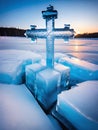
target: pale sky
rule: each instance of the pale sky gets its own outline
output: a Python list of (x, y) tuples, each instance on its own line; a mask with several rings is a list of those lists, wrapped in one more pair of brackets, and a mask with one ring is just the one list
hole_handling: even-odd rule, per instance
[(77, 33), (94, 32), (98, 32), (98, 0), (1, 0), (0, 5), (0, 26), (7, 27), (14, 27), (19, 28), (26, 29), (30, 28), (30, 25), (35, 24), (33, 25), (37, 25), (38, 28), (45, 28), (45, 21), (42, 17), (42, 13), (41, 12), (42, 10), (46, 10), (46, 7), (50, 4), (54, 6), (54, 7), (58, 12), (58, 19), (55, 20), (55, 27), (60, 28), (60, 27), (64, 27), (64, 24), (71, 24), (71, 26)]

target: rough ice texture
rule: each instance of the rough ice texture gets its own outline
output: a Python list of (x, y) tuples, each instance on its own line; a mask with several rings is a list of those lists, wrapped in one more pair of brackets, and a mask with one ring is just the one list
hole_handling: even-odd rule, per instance
[(61, 76), (60, 78), (60, 73), (52, 69), (48, 69), (50, 68), (46, 69), (37, 73), (36, 78), (36, 82), (37, 86), (36, 84), (37, 92), (36, 97), (41, 104), (44, 109), (48, 110), (53, 104), (56, 100), (57, 98), (57, 90), (59, 83), (60, 85), (60, 80)]
[(26, 85), (33, 94), (35, 97), (36, 95), (36, 74), (40, 71), (46, 68), (46, 67), (38, 63), (34, 63), (36, 64), (28, 65), (26, 67), (26, 72), (25, 70), (26, 76)]
[(66, 56), (66, 57), (60, 59), (59, 62), (60, 63), (64, 65), (69, 66), (71, 69), (71, 75), (82, 80), (93, 80), (91, 79), (95, 80), (98, 80), (98, 65), (96, 65), (92, 63), (82, 60), (78, 59), (79, 58), (70, 57)]
[(16, 84), (20, 84), (24, 82), (25, 78), (25, 66), (29, 64), (36, 63), (34, 62), (39, 62), (41, 58), (41, 56), (35, 53), (29, 51), (15, 50), (0, 50), (0, 81), (1, 83)]
[(81, 83), (77, 85), (78, 86), (68, 91), (64, 91), (60, 94), (58, 96), (56, 109), (58, 113), (62, 115), (63, 117), (68, 119), (77, 129), (82, 130), (98, 130), (98, 81), (88, 81)]
[(14, 85), (0, 84), (0, 130), (57, 130), (58, 126), (53, 126), (53, 125), (47, 116), (42, 110), (34, 98), (26, 87), (25, 85)]
[(61, 76), (60, 87), (67, 87), (69, 83), (70, 77), (70, 68), (61, 64), (56, 64), (54, 67), (55, 70), (59, 72), (60, 72)]

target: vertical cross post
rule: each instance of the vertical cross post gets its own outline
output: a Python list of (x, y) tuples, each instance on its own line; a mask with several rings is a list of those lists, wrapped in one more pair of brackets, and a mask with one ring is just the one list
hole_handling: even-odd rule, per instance
[(58, 11), (54, 10), (53, 6), (50, 5), (49, 8), (48, 6), (46, 11), (42, 11), (43, 18), (46, 19), (46, 28), (47, 32), (46, 43), (46, 63), (47, 67), (52, 68), (54, 68), (54, 36), (50, 34), (53, 32), (54, 28), (54, 21), (57, 17), (57, 12)]

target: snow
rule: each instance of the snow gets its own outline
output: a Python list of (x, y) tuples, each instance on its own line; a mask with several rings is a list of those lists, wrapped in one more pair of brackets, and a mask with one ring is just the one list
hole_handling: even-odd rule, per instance
[(61, 76), (60, 87), (63, 87), (64, 88), (68, 86), (70, 78), (70, 68), (61, 64), (56, 64), (54, 67), (55, 70), (59, 72), (60, 72)]
[(26, 66), (26, 72), (25, 70), (26, 76), (26, 85), (31, 92), (32, 92), (35, 97), (36, 95), (36, 74), (40, 71), (46, 68), (47, 67), (40, 64), (36, 63), (35, 64), (29, 65)]
[(64, 65), (69, 66), (71, 69), (71, 75), (72, 75), (76, 78), (83, 80), (93, 80), (91, 79), (96, 80), (98, 80), (98, 65), (96, 65), (92, 63), (82, 60), (81, 60), (77, 58), (65, 56), (66, 57), (64, 57), (59, 60), (59, 64), (60, 63)]
[(0, 84), (0, 130), (57, 130), (58, 127), (54, 126), (51, 122), (48, 117), (43, 111), (38, 104), (32, 95), (26, 87), (26, 86), (22, 84), (23, 85), (14, 85)]
[(37, 90), (36, 90), (37, 92), (36, 97), (41, 104), (44, 109), (47, 110), (51, 107), (56, 100), (57, 98), (57, 88), (59, 87), (61, 78), (60, 73), (56, 71), (53, 69), (48, 68), (44, 70), (43, 70), (38, 73), (37, 72), (36, 79), (36, 84)]
[[(76, 129), (83, 130), (98, 130), (98, 81), (94, 80), (95, 81), (88, 81), (78, 84), (77, 87), (74, 88), (70, 90), (66, 91), (64, 91), (60, 94), (58, 96), (56, 109), (58, 113), (62, 115), (63, 117), (68, 119), (76, 128)], [(86, 125), (83, 125), (84, 124)]]
[(41, 57), (40, 55), (29, 51), (15, 50), (0, 50), (0, 81), (1, 83), (16, 84), (20, 84), (24, 82), (25, 78), (25, 67), (26, 65), (35, 63), (40, 62)]

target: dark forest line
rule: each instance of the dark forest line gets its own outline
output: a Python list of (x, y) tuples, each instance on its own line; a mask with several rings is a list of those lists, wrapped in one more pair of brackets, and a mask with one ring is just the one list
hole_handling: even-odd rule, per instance
[[(0, 36), (16, 36), (25, 37), (24, 34), (26, 30), (24, 29), (15, 28), (11, 27), (12, 28), (4, 27), (0, 27)], [(79, 34), (75, 35), (75, 38), (98, 38), (98, 32), (94, 32), (96, 33), (89, 33)]]
[(0, 28), (0, 36), (17, 36), (24, 37), (24, 34), (26, 30), (22, 29), (15, 28), (11, 27), (13, 28), (1, 27)]
[(76, 38), (98, 38), (98, 32), (94, 32), (96, 33), (90, 33), (78, 34), (74, 37)]

